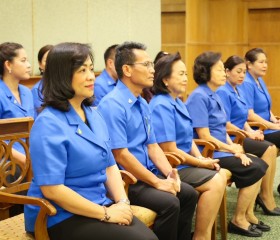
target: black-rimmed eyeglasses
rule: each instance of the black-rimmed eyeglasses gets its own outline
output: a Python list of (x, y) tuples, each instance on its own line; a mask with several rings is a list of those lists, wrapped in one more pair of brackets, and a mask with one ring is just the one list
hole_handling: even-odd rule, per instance
[(148, 68), (149, 69), (150, 68), (154, 68), (154, 63), (149, 61), (145, 61), (147, 62), (140, 62), (136, 63), (138, 62), (129, 64), (126, 65), (134, 65), (139, 64), (144, 66)]

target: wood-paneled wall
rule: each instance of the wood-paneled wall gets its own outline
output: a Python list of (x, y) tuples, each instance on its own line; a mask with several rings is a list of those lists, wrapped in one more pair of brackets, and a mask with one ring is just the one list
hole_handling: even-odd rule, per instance
[[(170, 52), (181, 51), (186, 51), (182, 55), (187, 65), (189, 76), (189, 80), (187, 92), (184, 98), (197, 86), (192, 77), (192, 69), (194, 58), (205, 50), (220, 51), (223, 55), (223, 60), (225, 60), (231, 55), (236, 54), (241, 56), (245, 55), (246, 51), (254, 47), (262, 47), (267, 54), (269, 69), (265, 79), (267, 85), (272, 98), (272, 109), (275, 114), (280, 115), (280, 83), (279, 79), (280, 71), (278, 66), (280, 62), (280, 24), (280, 0), (175, 0), (162, 0), (162, 49)], [(184, 5), (185, 11), (182, 10)]]

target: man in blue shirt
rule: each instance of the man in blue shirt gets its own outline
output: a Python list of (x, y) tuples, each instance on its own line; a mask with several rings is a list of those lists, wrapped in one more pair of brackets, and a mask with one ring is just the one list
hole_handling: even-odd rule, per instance
[(114, 88), (116, 84), (118, 77), (116, 72), (114, 63), (115, 59), (115, 50), (118, 45), (115, 44), (107, 48), (104, 54), (105, 68), (102, 72), (96, 79), (94, 85), (94, 93), (95, 99), (93, 103), (93, 106), (97, 106), (102, 98), (108, 93), (112, 91)]
[(151, 209), (157, 213), (157, 217), (153, 226), (153, 230), (160, 240), (182, 240), (191, 239), (191, 223), (197, 200), (197, 193), (191, 186), (185, 183), (181, 183), (176, 169), (172, 168), (161, 149), (156, 142), (151, 122), (150, 111), (147, 103), (140, 95), (143, 89), (153, 85), (154, 75), (154, 66), (152, 61), (146, 51), (146, 47), (140, 43), (130, 42), (126, 42), (116, 48), (115, 65), (119, 80), (116, 87), (102, 99), (98, 107), (106, 122), (110, 133), (112, 151), (116, 160), (120, 167), (125, 169), (133, 174), (138, 180), (137, 184), (130, 186), (129, 191), (129, 198), (132, 204), (142, 206)]

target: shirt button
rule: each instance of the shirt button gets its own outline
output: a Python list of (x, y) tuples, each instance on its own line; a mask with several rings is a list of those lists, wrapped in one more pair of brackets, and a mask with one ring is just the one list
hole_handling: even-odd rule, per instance
[(105, 196), (105, 194), (101, 194), (101, 197), (104, 198)]
[(101, 173), (103, 175), (107, 172), (104, 170), (102, 170)]
[(102, 157), (103, 155), (105, 157), (107, 154), (104, 150), (102, 153)]

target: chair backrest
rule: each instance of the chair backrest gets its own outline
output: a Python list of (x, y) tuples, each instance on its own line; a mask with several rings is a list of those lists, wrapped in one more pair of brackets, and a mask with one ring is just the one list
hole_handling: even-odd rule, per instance
[[(32, 176), (32, 172), (30, 160), (29, 147), (29, 136), (32, 125), (34, 120), (30, 117), (26, 117), (22, 118), (0, 119), (0, 191), (8, 193), (16, 193), (28, 190)], [(23, 148), (25, 152), (25, 163), (20, 162), (15, 159), (13, 152), (13, 147), (15, 143), (20, 144)], [(9, 207), (13, 204), (0, 203), (0, 220), (9, 217)]]

